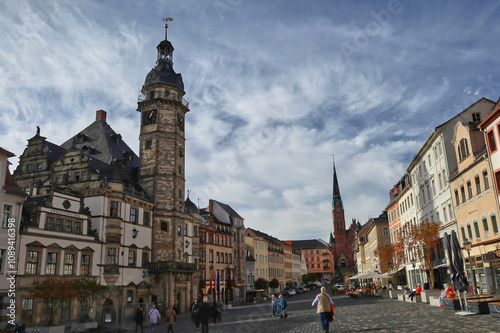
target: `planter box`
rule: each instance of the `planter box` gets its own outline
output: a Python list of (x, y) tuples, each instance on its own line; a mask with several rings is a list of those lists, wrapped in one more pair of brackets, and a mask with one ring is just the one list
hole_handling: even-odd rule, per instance
[[(413, 298), (413, 303), (422, 303), (421, 295), (415, 295)], [(409, 296), (406, 296), (405, 302), (406, 301), (412, 303), (412, 302)]]
[(429, 305), (434, 306), (440, 307), (438, 306), (440, 306), (439, 301), (439, 297), (437, 296), (429, 296)]
[(402, 290), (398, 290), (393, 289), (389, 290), (389, 298), (393, 299), (397, 299), (399, 294), (403, 294), (405, 292)]
[(500, 302), (491, 302), (493, 303), (488, 303), (489, 311), (491, 316), (494, 317), (500, 318)]
[(403, 301), (405, 301), (406, 297), (406, 295), (402, 293), (397, 295), (398, 300)]
[(467, 300), (467, 302), (468, 310), (473, 313), (480, 314), (486, 314), (490, 313), (489, 306), (488, 302), (492, 302), (492, 303), (500, 301), (500, 298), (483, 298), (479, 299)]
[(444, 297), (443, 302), (444, 309), (453, 310), (461, 310), (461, 304), (459, 299), (457, 298), (445, 298)]
[(427, 290), (421, 292), (422, 300), (423, 303), (430, 303), (430, 298), (431, 296), (435, 296), (439, 297), (441, 295), (441, 291), (439, 290)]

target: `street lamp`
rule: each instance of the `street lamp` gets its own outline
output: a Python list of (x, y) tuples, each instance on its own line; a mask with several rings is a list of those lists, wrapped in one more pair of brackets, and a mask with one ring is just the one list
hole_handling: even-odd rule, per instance
[(415, 269), (416, 265), (416, 260), (413, 256), (410, 261), (412, 264), (413, 269), (414, 281), (413, 285), (415, 286), (416, 284), (416, 273)]
[(469, 263), (471, 274), (472, 274), (473, 288), (474, 295), (476, 295), (476, 286), (475, 275), (472, 266), (472, 264), (470, 256), (470, 252), (472, 245), (472, 243), (467, 239), (465, 239), (463, 243), (465, 250), (467, 250), (468, 254)]

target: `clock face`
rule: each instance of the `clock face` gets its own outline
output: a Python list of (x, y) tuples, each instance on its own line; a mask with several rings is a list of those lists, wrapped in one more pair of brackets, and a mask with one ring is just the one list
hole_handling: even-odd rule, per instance
[(144, 111), (142, 114), (142, 124), (143, 126), (148, 125), (154, 123), (156, 123), (157, 119), (157, 110), (151, 110), (147, 111)]

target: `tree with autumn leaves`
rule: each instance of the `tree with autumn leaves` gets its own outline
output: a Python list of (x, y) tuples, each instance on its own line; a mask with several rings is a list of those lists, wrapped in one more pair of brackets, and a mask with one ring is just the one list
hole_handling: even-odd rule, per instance
[(43, 311), (47, 326), (55, 325), (58, 316), (61, 310), (63, 302), (70, 300), (76, 297), (82, 310), (80, 315), (88, 319), (89, 307), (95, 299), (106, 287), (99, 285), (96, 280), (88, 278), (72, 279), (67, 277), (53, 276), (38, 278), (33, 282), (34, 289), (32, 292), (33, 297), (37, 298), (42, 300), (44, 305)]
[[(434, 278), (432, 260), (433, 262), (433, 254), (438, 252), (440, 239), (439, 236), (440, 223), (436, 222), (430, 222), (426, 220), (416, 225), (409, 223), (404, 225), (395, 242), (384, 246), (379, 246), (375, 254), (378, 256), (382, 266), (382, 273), (396, 269), (408, 263), (409, 259), (413, 258), (421, 264), (421, 268), (425, 270), (431, 287), (434, 288)], [(407, 253), (408, 257), (404, 255)]]

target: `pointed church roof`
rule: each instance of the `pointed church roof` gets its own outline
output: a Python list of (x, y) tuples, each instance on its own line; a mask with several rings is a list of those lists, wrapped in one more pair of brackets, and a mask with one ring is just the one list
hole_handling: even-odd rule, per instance
[(335, 242), (335, 240), (331, 231), (330, 234), (329, 244), (334, 244)]
[(334, 210), (338, 203), (339, 204), (343, 210), (343, 205), (340, 192), (335, 166), (335, 162), (333, 160), (333, 200), (332, 205)]

